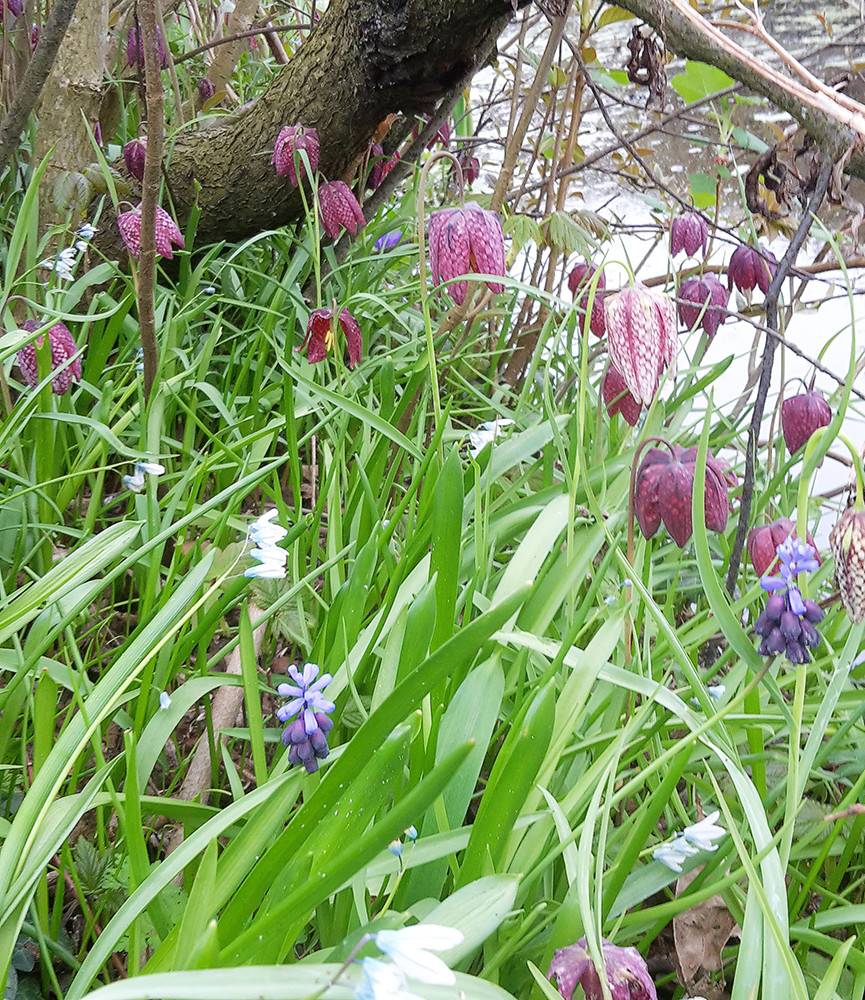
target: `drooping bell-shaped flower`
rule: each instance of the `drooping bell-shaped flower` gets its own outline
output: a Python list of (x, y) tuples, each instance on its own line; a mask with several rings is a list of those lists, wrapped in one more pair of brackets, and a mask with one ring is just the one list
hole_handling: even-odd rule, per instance
[(313, 128), (307, 128), (299, 124), (281, 127), (277, 137), (271, 161), (278, 176), (287, 176), (291, 185), (296, 187), (298, 183), (294, 153), (305, 152), (312, 172), (317, 171), (320, 157), (320, 142), (317, 130)]
[[(635, 482), (635, 510), (638, 522), (645, 537), (650, 538), (657, 532), (662, 522), (680, 549), (686, 545), (692, 534), (692, 507), (697, 451), (696, 447), (687, 449), (674, 445), (671, 452), (665, 448), (649, 448), (640, 465)], [(720, 532), (725, 530), (730, 510), (727, 481), (724, 470), (710, 452), (707, 457), (705, 485), (705, 524), (707, 529)]]
[(734, 250), (727, 271), (729, 288), (737, 287), (740, 291), (749, 292), (758, 286), (764, 294), (768, 291), (769, 285), (776, 269), (777, 261), (774, 255), (769, 250), (743, 245)]
[[(130, 67), (144, 68), (144, 54), (143, 39), (138, 26), (133, 26), (128, 30), (126, 50), (127, 64)], [(157, 27), (156, 37), (157, 55), (161, 68), (166, 69), (168, 65), (168, 54), (161, 28)]]
[(835, 562), (835, 578), (844, 608), (853, 623), (865, 622), (865, 511), (854, 505), (845, 510), (830, 532), (829, 538)]
[(602, 396), (608, 413), (611, 417), (618, 412), (631, 427), (635, 426), (639, 419), (642, 410), (641, 406), (630, 393), (620, 372), (611, 364), (607, 369), (601, 386)]
[(726, 308), (729, 294), (728, 290), (713, 273), (708, 273), (702, 276), (695, 276), (685, 280), (680, 287), (678, 297), (678, 310), (679, 318), (686, 327), (693, 329), (698, 322), (710, 338), (714, 336), (720, 324), (724, 322), (727, 316)]
[(471, 155), (470, 151), (464, 150), (458, 155), (458, 159), (465, 182), (470, 185), (474, 183), (478, 178), (480, 174), (480, 162), (478, 157)]
[(677, 256), (683, 249), (688, 257), (696, 257), (699, 251), (705, 253), (708, 245), (709, 229), (706, 220), (698, 212), (686, 212), (674, 218), (671, 224), (670, 247), (671, 256)]
[(136, 138), (127, 142), (123, 149), (123, 158), (129, 174), (140, 182), (143, 181), (144, 169), (146, 153), (146, 138)]
[[(657, 1000), (656, 989), (644, 959), (635, 948), (616, 946), (604, 939), (601, 944), (602, 955), (612, 1000)], [(553, 981), (564, 1000), (571, 1000), (578, 985), (582, 987), (586, 1000), (603, 1000), (604, 995), (600, 978), (593, 961), (585, 938), (581, 938), (576, 944), (557, 950), (546, 976)]]
[[(78, 348), (69, 330), (62, 322), (57, 322), (48, 332), (51, 355), (51, 369), (57, 373), (52, 380), (52, 390), (54, 394), (61, 395), (67, 393), (74, 382), (80, 381), (82, 374), (82, 367), (80, 355), (62, 369), (58, 371), (68, 360), (78, 354)], [(27, 385), (31, 388), (35, 387), (39, 381), (37, 346), (42, 346), (44, 336), (36, 337), (35, 345), (32, 341), (20, 349), (16, 357), (17, 364)], [(37, 331), (43, 324), (31, 319), (23, 323), (22, 328), (30, 332)]]
[[(24, 5), (23, 0), (6, 0), (6, 6), (10, 15), (14, 18), (19, 16), (23, 13)], [(1, 7), (0, 11), (2, 11)]]
[(824, 396), (816, 390), (811, 390), (783, 400), (781, 408), (781, 426), (788, 451), (792, 455), (802, 448), (816, 431), (830, 424), (832, 419), (832, 412)]
[[(155, 227), (155, 246), (157, 254), (167, 259), (173, 259), (173, 247), (184, 248), (184, 239), (176, 223), (166, 211), (159, 206), (156, 206)], [(130, 254), (135, 258), (139, 258), (141, 249), (141, 230), (142, 220), (141, 205), (117, 216), (117, 223), (122, 239)]]
[(211, 80), (206, 76), (199, 79), (197, 85), (198, 94), (201, 101), (205, 102), (214, 96), (215, 92), (215, 86)]
[(308, 320), (305, 339), (298, 350), (306, 350), (307, 359), (311, 364), (323, 361), (334, 344), (336, 323), (341, 327), (346, 340), (349, 368), (353, 368), (361, 360), (363, 347), (361, 333), (358, 323), (348, 310), (344, 309), (335, 318), (335, 310), (330, 308), (320, 308), (311, 312)]
[[(779, 571), (779, 562), (777, 556), (777, 548), (791, 535), (796, 538), (795, 524), (788, 518), (782, 517), (769, 524), (757, 526), (750, 531), (747, 541), (747, 547), (752, 564), (758, 576), (773, 575)], [(814, 556), (819, 564), (820, 558), (814, 541), (809, 532), (807, 542), (814, 551)]]
[(371, 143), (369, 150), (369, 171), (367, 179), (367, 189), (371, 191), (377, 190), (385, 176), (384, 169), (386, 163), (383, 145), (379, 143)]
[[(483, 209), (476, 203), (471, 202), (462, 207), (439, 210), (431, 215), (429, 225), (430, 266), (434, 285), (438, 286), (461, 275), (472, 273), (504, 276), (506, 272), (504, 238), (500, 219), (497, 213)], [(456, 304), (464, 303), (468, 287), (466, 280), (449, 284), (446, 290)], [(504, 287), (500, 282), (488, 281), (487, 285), (493, 293), (501, 293)]]
[(361, 208), (354, 194), (344, 181), (333, 181), (319, 185), (318, 194), (322, 223), (326, 233), (332, 239), (337, 239), (343, 227), (353, 237), (365, 224), (365, 219)]
[(668, 368), (675, 373), (677, 341), (675, 304), (671, 299), (639, 284), (605, 298), (605, 323), (611, 361), (620, 372), (635, 400), (644, 405), (650, 405), (657, 392), (663, 372)]
[[(568, 277), (568, 288), (575, 297), (580, 289), (580, 296), (576, 303), (584, 316), (588, 306), (591, 280), (598, 270), (593, 264), (587, 261), (580, 261), (572, 269)], [(604, 304), (606, 283), (605, 276), (602, 271), (598, 279), (591, 311), (590, 326), (592, 333), (599, 337), (603, 337), (606, 333)]]
[[(451, 138), (452, 132), (450, 120), (446, 119), (441, 125), (439, 129), (429, 141), (427, 148), (432, 148), (437, 142), (442, 144), (446, 148), (449, 146)], [(429, 123), (430, 119), (429, 115), (422, 115), (419, 122), (416, 122), (412, 129), (411, 136), (412, 141), (416, 140)]]

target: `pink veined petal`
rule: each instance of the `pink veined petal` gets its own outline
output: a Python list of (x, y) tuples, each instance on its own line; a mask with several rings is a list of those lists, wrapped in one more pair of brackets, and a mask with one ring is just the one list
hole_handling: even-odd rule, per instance
[(669, 367), (671, 377), (675, 375), (677, 367), (677, 332), (675, 303), (669, 297), (652, 293), (656, 310), (660, 339), (662, 368)]
[(346, 338), (348, 353), (348, 363), (350, 368), (354, 368), (357, 363), (361, 360), (363, 347), (362, 336), (358, 323), (348, 310), (344, 309), (340, 316), (340, 323)]
[[(453, 209), (444, 221), (438, 247), (438, 267), (441, 284), (459, 276), (470, 272), (470, 243), (465, 210)], [(461, 281), (448, 286), (447, 290), (455, 304), (463, 304), (467, 290), (467, 282)]]
[(605, 302), (605, 316), (611, 360), (622, 375), (635, 400), (646, 405), (651, 403), (657, 391), (666, 345), (662, 346), (657, 325), (657, 313), (653, 298), (646, 289), (625, 289)]
[[(504, 238), (500, 218), (496, 213), (482, 209), (471, 202), (465, 209), (466, 223), (470, 247), (470, 254), (479, 273), (502, 275), (506, 274), (505, 261)], [(504, 287), (501, 283), (489, 282), (488, 286), (495, 293), (503, 292)]]
[(138, 258), (140, 254), (141, 216), (137, 208), (117, 215), (117, 224), (123, 241), (129, 252), (133, 257)]

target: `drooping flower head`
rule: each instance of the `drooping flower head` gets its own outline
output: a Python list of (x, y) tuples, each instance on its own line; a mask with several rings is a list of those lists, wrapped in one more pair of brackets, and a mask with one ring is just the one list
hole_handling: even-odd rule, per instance
[[(167, 259), (173, 259), (173, 247), (184, 248), (184, 238), (172, 217), (160, 206), (156, 206), (155, 227), (155, 246), (157, 254)], [(117, 216), (117, 223), (122, 239), (130, 254), (135, 258), (139, 258), (141, 250), (141, 231), (142, 217), (141, 204), (134, 208)]]
[(339, 237), (342, 227), (353, 237), (365, 224), (364, 215), (355, 195), (346, 183), (340, 180), (321, 184), (318, 189), (320, 212), (324, 230), (330, 238), (335, 240)]
[(710, 338), (714, 336), (719, 326), (726, 320), (727, 314), (726, 309), (729, 293), (727, 289), (712, 272), (701, 276), (694, 276), (684, 281), (680, 287), (678, 295), (678, 312), (681, 322), (691, 330), (698, 322)]
[(636, 401), (644, 405), (650, 405), (656, 395), (663, 372), (669, 368), (671, 373), (675, 372), (677, 340), (675, 303), (670, 299), (639, 284), (632, 288), (627, 288), (605, 298), (605, 322), (611, 361), (622, 375), (629, 390)]
[[(662, 522), (680, 549), (686, 545), (692, 534), (692, 502), (696, 468), (697, 448), (682, 448), (674, 444), (671, 452), (664, 448), (650, 448), (639, 466), (635, 484), (635, 509), (638, 522), (644, 536), (649, 539), (657, 532)], [(705, 484), (705, 523), (706, 529), (721, 532), (725, 530), (730, 510), (728, 483), (724, 469), (710, 452), (707, 457)]]
[(289, 759), (292, 764), (302, 763), (310, 774), (318, 769), (318, 760), (328, 757), (327, 734), (334, 724), (328, 715), (335, 710), (335, 704), (325, 698), (322, 692), (332, 680), (330, 673), (319, 676), (319, 666), (307, 662), (301, 672), (294, 666), (289, 667), (288, 673), (294, 684), (283, 683), (277, 686), (277, 692), (281, 697), (291, 699), (277, 710), (277, 717), (281, 723), (289, 723), (282, 736), (282, 743), (289, 747)]
[(805, 445), (817, 430), (830, 424), (832, 419), (832, 412), (824, 396), (815, 389), (787, 398), (781, 404), (781, 426), (788, 451), (792, 455)]
[(14, 18), (20, 16), (23, 12), (24, 7), (23, 0), (6, 0), (6, 6), (10, 15)]
[(605, 373), (601, 389), (604, 402), (608, 413), (611, 417), (618, 412), (632, 428), (638, 422), (642, 409), (641, 405), (636, 401), (629, 391), (620, 372), (611, 364)]
[[(795, 526), (789, 518), (782, 517), (769, 524), (757, 526), (749, 532), (747, 543), (748, 552), (755, 570), (759, 576), (778, 574), (780, 563), (777, 557), (777, 548), (791, 535), (795, 536)], [(807, 540), (814, 552), (814, 557), (819, 562), (819, 556), (813, 539), (809, 533)]]
[(130, 475), (124, 475), (122, 481), (124, 486), (134, 492), (141, 492), (144, 488), (146, 484), (146, 476), (159, 477), (165, 473), (165, 467), (159, 463), (147, 461), (140, 461), (135, 464), (133, 473)]
[[(144, 69), (144, 56), (143, 39), (139, 27), (135, 25), (129, 29), (127, 36), (126, 55), (127, 65), (133, 68), (138, 67)], [(168, 65), (168, 54), (161, 28), (157, 27), (156, 38), (157, 54), (161, 68), (166, 69)]]
[(815, 626), (823, 619), (823, 611), (815, 601), (804, 599), (799, 587), (799, 575), (813, 572), (820, 566), (812, 547), (790, 534), (776, 549), (779, 562), (778, 575), (762, 577), (761, 586), (771, 595), (764, 610), (755, 623), (755, 631), (762, 639), (759, 649), (761, 655), (776, 655), (784, 652), (791, 663), (800, 664), (810, 661), (809, 649), (818, 646), (819, 635)]
[(473, 156), (469, 150), (464, 150), (458, 154), (458, 160), (461, 168), (464, 180), (469, 185), (473, 184), (478, 178), (480, 174), (480, 162), (478, 156)]
[[(590, 261), (580, 261), (574, 266), (568, 277), (568, 288), (575, 297), (580, 289), (580, 295), (576, 302), (583, 316), (588, 308), (591, 280), (598, 270)], [(606, 330), (604, 301), (605, 297), (606, 279), (602, 271), (596, 283), (597, 284), (591, 311), (590, 326), (592, 333), (599, 337), (604, 337)]]
[(841, 602), (852, 622), (857, 624), (865, 620), (865, 510), (859, 509), (855, 505), (846, 509), (830, 532), (830, 542), (835, 562), (835, 579), (840, 592)]
[(728, 265), (728, 280), (729, 288), (737, 287), (740, 291), (749, 292), (758, 286), (764, 294), (768, 291), (769, 285), (776, 269), (777, 261), (774, 255), (768, 250), (742, 245), (735, 250)]
[(361, 360), (363, 347), (361, 332), (358, 323), (348, 309), (343, 309), (337, 316), (333, 308), (319, 308), (311, 312), (307, 324), (305, 339), (297, 350), (306, 350), (307, 359), (311, 364), (323, 361), (334, 344), (336, 324), (341, 328), (346, 340), (348, 355), (348, 367), (353, 368)]
[(718, 845), (714, 842), (726, 836), (726, 831), (716, 823), (720, 815), (720, 811), (715, 811), (696, 823), (687, 826), (681, 834), (677, 834), (653, 850), (653, 859), (680, 874), (686, 861), (703, 851), (714, 852)]
[[(451, 138), (452, 132), (450, 120), (446, 119), (441, 125), (439, 129), (429, 141), (427, 148), (431, 149), (436, 143), (440, 143), (446, 148), (449, 146)], [(420, 115), (420, 122), (416, 122), (412, 129), (411, 136), (412, 141), (416, 140), (429, 123), (430, 119), (429, 115)]]
[(248, 553), (255, 564), (245, 569), (244, 576), (251, 579), (284, 579), (286, 574), (287, 551), (277, 544), (288, 534), (288, 530), (277, 522), (278, 513), (277, 509), (272, 509), (253, 521), (248, 530), (248, 539), (254, 546)]
[(683, 249), (688, 257), (696, 257), (699, 251), (706, 252), (709, 233), (708, 225), (703, 216), (696, 212), (686, 212), (674, 218), (671, 225), (670, 248), (671, 255), (676, 257)]
[(299, 124), (281, 127), (275, 143), (271, 162), (278, 176), (287, 176), (292, 187), (298, 185), (295, 154), (304, 151), (308, 159), (310, 168), (313, 174), (317, 171), (320, 157), (320, 141), (316, 128), (307, 128)]
[[(434, 285), (438, 286), (464, 274), (487, 274), (504, 276), (506, 272), (504, 239), (501, 221), (497, 213), (483, 209), (476, 203), (470, 202), (463, 207), (443, 209), (433, 213), (429, 221), (430, 266)], [(448, 284), (447, 292), (455, 303), (460, 304), (464, 302), (468, 287), (466, 280)], [(488, 281), (487, 285), (493, 293), (501, 293), (504, 287), (500, 282)]]
[(367, 189), (371, 191), (377, 190), (386, 175), (385, 169), (388, 162), (385, 158), (383, 146), (379, 143), (375, 142), (370, 145), (368, 157), (369, 167), (369, 171), (367, 179)]
[[(52, 390), (55, 395), (62, 395), (69, 391), (73, 383), (80, 381), (82, 374), (82, 367), (80, 355), (69, 364), (59, 370), (69, 359), (79, 354), (78, 348), (69, 330), (62, 322), (57, 322), (48, 332), (51, 355), (51, 369), (56, 372), (52, 380)], [(39, 382), (37, 346), (41, 347), (44, 336), (38, 336), (35, 343), (31, 341), (18, 351), (16, 361), (26, 384), (33, 389)], [(31, 319), (23, 322), (22, 329), (33, 332), (40, 328), (43, 324)]]
[[(657, 992), (644, 959), (635, 948), (616, 946), (604, 939), (601, 946), (606, 975), (613, 1000), (657, 1000)], [(576, 944), (557, 950), (546, 976), (553, 981), (562, 997), (571, 1000), (578, 984), (582, 987), (586, 1000), (603, 1000), (603, 993), (600, 977), (596, 970), (585, 938), (581, 938)]]
[(146, 154), (146, 138), (136, 138), (127, 142), (123, 149), (123, 156), (126, 167), (130, 174), (140, 182), (143, 181), (144, 169)]
[(199, 79), (197, 85), (198, 94), (201, 101), (205, 102), (214, 96), (215, 92), (215, 86), (211, 80), (206, 76)]

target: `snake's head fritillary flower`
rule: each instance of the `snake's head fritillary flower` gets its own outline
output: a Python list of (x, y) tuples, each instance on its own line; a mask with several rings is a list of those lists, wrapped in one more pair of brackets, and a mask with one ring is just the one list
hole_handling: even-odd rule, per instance
[(804, 598), (799, 588), (799, 575), (814, 572), (819, 565), (814, 548), (790, 534), (776, 549), (779, 565), (778, 574), (761, 578), (761, 587), (771, 595), (765, 609), (757, 619), (754, 629), (762, 641), (759, 649), (760, 655), (773, 656), (784, 652), (791, 663), (800, 664), (810, 661), (809, 649), (819, 645), (819, 634), (815, 626), (823, 619), (823, 611), (815, 601)]
[[(132, 67), (144, 68), (144, 55), (143, 40), (138, 27), (134, 26), (128, 30), (126, 50), (127, 66)], [(168, 65), (168, 54), (161, 28), (157, 27), (156, 42), (158, 59), (162, 69), (166, 69)]]
[(480, 174), (480, 162), (478, 157), (472, 155), (467, 149), (459, 154), (458, 159), (465, 182), (470, 185), (474, 183), (478, 178)]
[(340, 180), (321, 184), (318, 189), (318, 194), (321, 217), (324, 230), (331, 239), (337, 240), (343, 227), (353, 237), (365, 224), (364, 215), (355, 195), (346, 183)]
[(865, 510), (849, 507), (841, 516), (830, 532), (830, 542), (835, 562), (835, 577), (840, 593), (842, 603), (852, 622), (859, 623), (865, 620)]
[(792, 455), (802, 448), (817, 430), (830, 424), (832, 419), (832, 412), (824, 396), (815, 389), (784, 399), (781, 408), (781, 426), (788, 451)]
[(385, 169), (388, 161), (385, 157), (383, 146), (377, 142), (371, 144), (369, 148), (369, 171), (367, 179), (367, 189), (371, 191), (377, 190), (386, 175)]
[(403, 236), (402, 230), (393, 230), (383, 235), (376, 240), (374, 244), (375, 251), (381, 253), (385, 253), (396, 248), (402, 240)]
[(708, 245), (709, 229), (706, 220), (698, 212), (686, 212), (674, 218), (671, 225), (670, 246), (671, 255), (676, 257), (683, 249), (688, 257), (696, 257), (699, 251), (705, 253)]
[[(155, 246), (157, 254), (167, 259), (173, 259), (173, 247), (184, 248), (184, 239), (177, 225), (170, 215), (160, 206), (156, 206), (155, 227)], [(117, 223), (122, 239), (130, 254), (135, 258), (139, 258), (141, 250), (141, 227), (142, 221), (141, 204), (135, 208), (117, 216)]]
[(644, 405), (650, 405), (656, 395), (663, 372), (669, 368), (671, 372), (675, 372), (677, 341), (675, 303), (669, 298), (638, 284), (605, 298), (605, 323), (611, 361), (620, 372), (635, 400)]
[(629, 391), (620, 372), (611, 364), (607, 369), (601, 386), (602, 396), (608, 413), (611, 417), (618, 412), (631, 427), (635, 426), (639, 419), (643, 407), (636, 401)]
[[(501, 221), (497, 213), (483, 209), (476, 203), (470, 202), (463, 207), (439, 210), (430, 216), (429, 226), (430, 264), (434, 286), (438, 286), (461, 275), (472, 273), (505, 276), (506, 270), (504, 239)], [(464, 302), (468, 287), (466, 280), (448, 285), (447, 292), (458, 306)], [(504, 287), (501, 283), (488, 280), (487, 285), (495, 293), (500, 293)]]
[(146, 138), (136, 138), (127, 142), (123, 149), (123, 158), (130, 175), (137, 179), (140, 183), (143, 179), (146, 151)]
[[(69, 391), (73, 383), (80, 381), (82, 374), (82, 366), (78, 348), (69, 330), (62, 322), (58, 322), (48, 332), (51, 355), (51, 369), (56, 372), (52, 380), (52, 390), (55, 395), (62, 395)], [(16, 361), (26, 384), (31, 388), (35, 387), (39, 381), (37, 350), (43, 344), (43, 335), (25, 345), (17, 354)], [(22, 323), (22, 329), (33, 332), (40, 328), (43, 324), (31, 319)], [(75, 360), (58, 371), (67, 361), (76, 355)]]
[[(757, 526), (750, 531), (747, 541), (748, 552), (753, 566), (759, 576), (778, 574), (780, 565), (777, 555), (777, 548), (790, 536), (796, 537), (795, 526), (790, 518), (782, 517), (769, 524)], [(818, 564), (820, 558), (814, 541), (809, 532), (807, 541), (814, 551)]]
[(287, 176), (291, 186), (297, 186), (298, 182), (295, 159), (295, 154), (304, 151), (308, 159), (310, 168), (313, 173), (317, 172), (320, 155), (320, 142), (317, 130), (313, 128), (308, 128), (298, 124), (281, 128), (277, 136), (271, 161), (278, 176)]
[(680, 287), (678, 295), (678, 312), (681, 322), (691, 330), (698, 322), (710, 338), (714, 336), (720, 324), (724, 322), (727, 316), (726, 308), (729, 294), (728, 290), (714, 274), (708, 273), (701, 277), (695, 276), (684, 281)]
[[(616, 946), (604, 939), (601, 944), (602, 955), (612, 1000), (657, 1000), (657, 992), (644, 959), (635, 948)], [(600, 978), (593, 961), (585, 938), (581, 938), (576, 944), (557, 950), (554, 955), (547, 975), (555, 984), (562, 997), (571, 1000), (578, 985), (582, 987), (586, 1000), (603, 1000), (604, 995)]]
[(289, 723), (282, 736), (282, 743), (289, 748), (289, 759), (292, 764), (303, 764), (308, 773), (318, 770), (318, 760), (326, 758), (329, 752), (326, 736), (334, 724), (328, 715), (336, 708), (322, 693), (332, 680), (330, 673), (319, 676), (319, 666), (307, 662), (301, 670), (294, 666), (290, 666), (288, 672), (293, 684), (284, 683), (277, 686), (277, 694), (290, 700), (276, 711), (277, 717), (281, 723)]
[[(449, 120), (445, 120), (429, 142), (427, 148), (432, 148), (437, 142), (442, 144), (446, 148), (449, 146), (452, 133), (451, 125)], [(429, 115), (421, 115), (420, 121), (416, 122), (412, 129), (411, 136), (412, 141), (416, 140), (429, 123), (430, 119)]]
[(749, 292), (758, 286), (764, 294), (768, 291), (769, 285), (776, 269), (777, 261), (774, 255), (769, 250), (743, 245), (735, 250), (729, 263), (727, 272), (729, 288), (737, 287), (740, 291)]
[[(674, 445), (671, 452), (664, 448), (652, 448), (648, 450), (637, 473), (635, 488), (635, 509), (638, 522), (645, 537), (650, 539), (663, 523), (673, 539), (680, 548), (686, 545), (692, 535), (692, 503), (697, 453), (697, 448), (685, 449)], [(707, 529), (722, 532), (726, 527), (730, 507), (724, 471), (710, 453), (707, 457), (705, 484), (705, 523)]]
[(206, 76), (200, 78), (197, 84), (197, 88), (200, 100), (204, 103), (215, 95), (215, 86), (211, 80)]
[[(579, 290), (580, 294), (576, 302), (583, 316), (588, 308), (591, 280), (598, 270), (593, 264), (587, 261), (580, 261), (574, 266), (568, 277), (568, 287), (572, 294), (576, 297)], [(591, 331), (598, 337), (603, 337), (606, 331), (604, 302), (606, 283), (605, 275), (601, 272), (597, 284), (591, 311), (590, 324)]]
[(334, 344), (335, 326), (337, 322), (346, 339), (349, 367), (353, 368), (361, 360), (363, 347), (361, 331), (356, 320), (348, 310), (344, 308), (337, 316), (332, 308), (319, 308), (311, 312), (308, 320), (305, 339), (298, 350), (306, 350), (307, 359), (311, 364), (323, 361)]
[(6, 6), (12, 18), (20, 16), (23, 12), (24, 7), (23, 0), (6, 0)]

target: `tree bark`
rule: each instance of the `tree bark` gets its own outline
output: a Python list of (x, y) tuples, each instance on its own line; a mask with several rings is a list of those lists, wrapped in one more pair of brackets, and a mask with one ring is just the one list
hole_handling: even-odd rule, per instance
[[(376, 128), (393, 111), (430, 112), (453, 83), (486, 59), (513, 11), (512, 0), (333, 0), (318, 26), (254, 104), (214, 126), (179, 136), (166, 169), (177, 215), (183, 219), (196, 199), (203, 209), (197, 232), (199, 240), (240, 239), (293, 220), (302, 210), (301, 196), (273, 171), (270, 160), (276, 135), (282, 125), (299, 123), (318, 130), (321, 145), (320, 174), (329, 179), (339, 178), (367, 147)], [(101, 248), (110, 254), (114, 249), (102, 239)]]
[[(248, 45), (247, 39), (241, 38), (223, 45), (218, 48), (207, 73), (208, 78), (214, 87), (215, 93), (224, 95), (228, 82), (243, 51)], [(248, 31), (252, 27), (258, 8), (259, 0), (237, 0), (235, 8), (224, 25), (224, 34), (228, 36)]]

